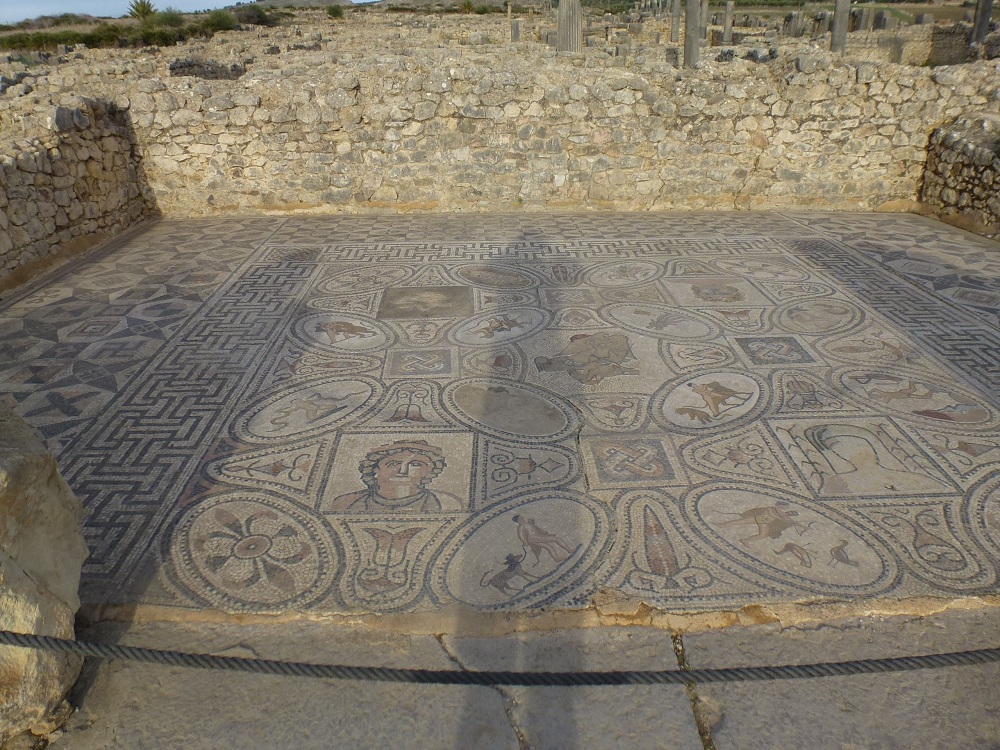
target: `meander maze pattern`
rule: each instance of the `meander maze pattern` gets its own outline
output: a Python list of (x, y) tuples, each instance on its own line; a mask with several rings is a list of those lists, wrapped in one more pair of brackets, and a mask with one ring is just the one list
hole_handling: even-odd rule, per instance
[(999, 254), (995, 245), (917, 217), (789, 214), (635, 215), (262, 219), (162, 222), (58, 271), (0, 303), (0, 388), (11, 405), (46, 436), (66, 477), (87, 508), (84, 602), (133, 601), (243, 611), (395, 612), (462, 605), (486, 611), (585, 606), (600, 589), (679, 610), (810, 599), (996, 593), (1000, 557)]

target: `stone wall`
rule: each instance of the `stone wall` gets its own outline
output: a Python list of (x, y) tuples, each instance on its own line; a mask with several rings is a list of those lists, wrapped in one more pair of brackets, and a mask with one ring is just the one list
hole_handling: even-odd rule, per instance
[[(575, 54), (554, 52), (537, 42), (544, 18), (526, 19), (522, 43), (508, 43), (509, 26), (503, 17), (463, 17), (450, 22), (392, 13), (336, 25), (317, 12), (306, 34), (288, 28), (222, 35), (214, 41), (160, 51), (87, 51), (83, 60), (55, 65), (33, 83), (40, 94), (73, 91), (111, 103), (124, 111), (159, 209), (168, 215), (189, 216), (256, 211), (357, 212), (375, 210), (486, 211), (564, 209), (830, 208), (863, 210), (917, 201), (931, 131), (969, 109), (1000, 111), (1000, 61), (932, 69), (860, 62), (831, 56), (802, 41), (784, 40), (777, 60), (716, 62), (706, 49), (702, 68), (685, 71), (669, 64), (653, 33), (667, 29), (648, 22), (624, 55), (611, 44)], [(170, 76), (170, 63), (178, 59), (246, 68), (237, 81)]]
[(98, 102), (76, 97), (33, 99), (25, 94), (17, 104), (0, 113), (0, 200), (0, 284), (25, 277), (55, 255), (88, 247), (146, 217), (152, 209), (151, 193), (144, 189), (141, 165), (132, 145), (127, 118), (115, 118)]
[(945, 220), (989, 237), (1000, 237), (1000, 114), (970, 113), (959, 118), (953, 123), (935, 130), (931, 136), (928, 160), (923, 189), (922, 199), (937, 216)]
[(889, 31), (856, 31), (847, 35), (846, 58), (855, 61), (872, 61), (914, 66), (926, 65), (930, 58), (934, 44), (933, 40), (937, 32), (936, 27), (929, 26), (915, 26)]
[(965, 24), (954, 24), (946, 26), (934, 26), (930, 52), (924, 64), (933, 66), (950, 65), (956, 65), (970, 62), (976, 58), (976, 52), (969, 46), (970, 27)]

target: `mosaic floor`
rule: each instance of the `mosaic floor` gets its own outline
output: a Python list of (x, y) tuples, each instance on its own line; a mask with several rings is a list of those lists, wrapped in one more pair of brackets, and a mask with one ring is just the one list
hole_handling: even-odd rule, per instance
[(758, 602), (997, 593), (1000, 588), (1000, 245), (909, 215), (717, 214), (271, 218), (160, 222), (0, 299), (0, 395), (44, 434), (87, 511), (88, 560), (81, 593), (84, 602), (140, 602), (235, 611), (400, 612), (460, 605), (479, 610), (584, 607), (599, 590), (617, 591), (672, 610), (718, 609)]

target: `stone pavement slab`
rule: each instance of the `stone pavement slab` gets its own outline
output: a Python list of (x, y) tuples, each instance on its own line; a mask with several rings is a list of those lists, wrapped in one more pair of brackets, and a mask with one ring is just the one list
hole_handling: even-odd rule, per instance
[[(703, 748), (684, 687), (674, 686), (619, 688), (501, 688), (403, 685), (227, 673), (136, 664), (89, 662), (72, 700), (79, 709), (53, 747), (71, 750), (112, 747), (147, 748), (290, 747), (313, 748), (568, 748), (638, 746), (691, 750)], [(562, 631), (556, 633), (441, 640), (432, 635), (412, 635), (330, 623), (302, 621), (267, 625), (193, 623), (105, 624), (85, 629), (79, 637), (93, 640), (237, 656), (395, 667), (500, 669), (515, 666), (521, 669), (613, 669), (615, 664), (640, 664), (634, 654), (656, 652), (663, 667), (677, 669), (668, 632), (620, 628)]]
[(0, 389), (17, 412), (43, 432), (87, 513), (88, 558), (80, 596), (87, 605), (130, 603), (235, 612), (406, 613), (465, 609), (484, 614), (580, 609), (607, 595), (673, 612), (729, 610), (752, 604), (992, 595), (1000, 588), (1000, 257), (996, 244), (920, 217), (905, 215), (711, 213), (476, 216), (274, 217), (159, 222), (62, 268), (0, 301)]
[[(781, 750), (803, 748), (850, 750), (921, 748), (1000, 748), (1000, 664), (989, 664), (886, 674), (697, 686), (698, 711), (711, 730), (715, 750)], [(1000, 641), (1000, 607), (947, 611), (922, 617), (857, 617), (786, 628), (770, 624), (683, 635), (685, 661), (690, 668), (705, 668), (807, 663), (918, 655), (996, 647)]]

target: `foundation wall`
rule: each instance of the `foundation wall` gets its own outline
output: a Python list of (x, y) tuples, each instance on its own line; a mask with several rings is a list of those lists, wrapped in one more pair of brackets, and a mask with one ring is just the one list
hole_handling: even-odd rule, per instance
[(934, 213), (942, 219), (989, 237), (1000, 237), (1000, 116), (980, 113), (963, 116), (953, 123), (935, 130), (931, 136), (928, 160), (923, 189), (923, 200)]
[[(370, 16), (364, 23), (333, 25), (316, 13), (315, 31), (276, 29), (217, 36), (215, 40), (161, 51), (94, 50), (34, 72), (31, 96), (0, 97), (0, 117), (39, 117), (32, 97), (87, 96), (120, 119), (96, 115), (89, 126), (47, 135), (25, 146), (9, 143), (3, 173), (6, 218), (17, 252), (5, 254), (5, 268), (28, 261), (77, 236), (120, 229), (156, 208), (169, 216), (197, 216), (244, 212), (485, 211), (587, 209), (803, 208), (865, 210), (916, 203), (920, 195), (931, 132), (969, 110), (1000, 112), (1000, 60), (931, 69), (841, 59), (804, 44), (767, 63), (714, 61), (706, 50), (699, 70), (672, 67), (648, 24), (624, 57), (611, 48), (588, 48), (580, 54), (557, 53), (534, 41), (510, 44), (506, 19), (476, 18), (443, 30), (423, 18)], [(236, 71), (234, 80), (178, 74), (203, 68)], [(41, 197), (36, 210), (26, 204), (33, 190)], [(178, 59), (199, 64), (172, 65)]]
[[(32, 102), (32, 106), (0, 115), (0, 128), (6, 137), (0, 140), (0, 284), (27, 275), (56, 254), (87, 248), (145, 218), (150, 212), (153, 204), (142, 188), (141, 165), (133, 149), (127, 124), (115, 121), (101, 104), (77, 98), (65, 98), (60, 103), (50, 100)], [(26, 135), (12, 135), (19, 130)]]

